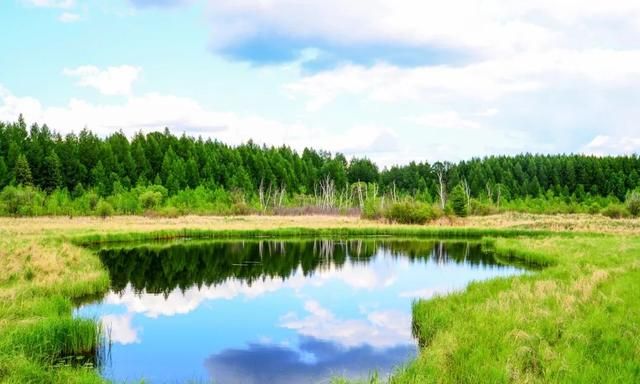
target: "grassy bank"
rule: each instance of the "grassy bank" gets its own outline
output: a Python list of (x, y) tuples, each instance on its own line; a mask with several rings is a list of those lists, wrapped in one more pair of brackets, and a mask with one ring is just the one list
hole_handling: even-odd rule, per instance
[(418, 301), (413, 307), (413, 321), (416, 334), (423, 348), (420, 357), (408, 365), (392, 379), (394, 383), (436, 382), (447, 383), (504, 382), (631, 383), (640, 381), (640, 238), (625, 236), (590, 237), (582, 236), (568, 238), (550, 236), (543, 239), (520, 238), (496, 240), (498, 253), (517, 254), (552, 260), (553, 264), (539, 273), (472, 284), (466, 291), (427, 301)]
[[(110, 283), (96, 255), (80, 245), (109, 241), (134, 241), (187, 236), (209, 238), (284, 236), (391, 236), (474, 238), (492, 237), (486, 241), (504, 258), (518, 257), (550, 265), (539, 273), (472, 284), (466, 291), (414, 304), (414, 325), (416, 334), (424, 347), (420, 356), (391, 378), (396, 383), (433, 382), (637, 382), (640, 378), (640, 238), (634, 235), (640, 226), (637, 220), (614, 222), (591, 216), (542, 217), (502, 215), (477, 221), (470, 219), (453, 222), (440, 222), (430, 227), (393, 226), (350, 218), (314, 217), (275, 218), (271, 217), (228, 218), (194, 217), (171, 219), (121, 217), (106, 219), (78, 218), (0, 219), (0, 382), (101, 382), (95, 369), (73, 367), (68, 356), (82, 356), (95, 349), (99, 337), (94, 323), (72, 319), (72, 301), (105, 291)], [(611, 234), (595, 234), (598, 229)]]
[(99, 382), (100, 378), (95, 370), (86, 368), (73, 368), (76, 361), (92, 356), (99, 346), (100, 332), (93, 321), (72, 318), (73, 300), (88, 295), (105, 291), (108, 287), (108, 277), (94, 254), (86, 250), (46, 236), (15, 236), (2, 236), (0, 243), (0, 381), (8, 383), (35, 383), (68, 382), (72, 383)]

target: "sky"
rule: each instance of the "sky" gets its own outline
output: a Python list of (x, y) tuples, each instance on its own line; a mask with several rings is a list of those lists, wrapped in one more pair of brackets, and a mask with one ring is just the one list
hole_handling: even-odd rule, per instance
[(0, 121), (13, 121), (21, 112), (29, 123), (38, 122), (65, 134), (87, 127), (103, 136), (121, 130), (127, 135), (169, 128), (173, 133), (217, 139), (234, 145), (247, 141), (277, 145), (285, 144), (299, 151), (307, 146), (372, 159), (383, 167), (412, 161), (461, 160), (494, 154), (545, 153), (627, 154), (640, 152), (640, 3), (636, 0), (548, 0), (526, 1), (500, 0), (421, 0), (1, 0), (0, 11)]

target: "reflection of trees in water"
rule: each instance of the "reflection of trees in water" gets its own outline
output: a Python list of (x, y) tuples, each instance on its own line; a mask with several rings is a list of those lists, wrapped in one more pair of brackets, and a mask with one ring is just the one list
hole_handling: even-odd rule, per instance
[(187, 242), (164, 246), (150, 245), (133, 248), (117, 248), (100, 250), (100, 258), (109, 271), (113, 290), (122, 291), (130, 282), (135, 291), (167, 294), (176, 288), (185, 289), (195, 286), (208, 286), (221, 284), (231, 279), (236, 279), (248, 284), (268, 278), (280, 278), (285, 280), (300, 270), (306, 277), (318, 271), (324, 271), (334, 268), (341, 269), (345, 264), (360, 265), (368, 264), (375, 255), (383, 254), (395, 259), (404, 258), (412, 262), (423, 262), (431, 260), (438, 264), (463, 263), (473, 266), (494, 265), (495, 261), (492, 255), (482, 251), (479, 244), (464, 242), (433, 242), (417, 240), (341, 240), (318, 239), (306, 241), (279, 241)]

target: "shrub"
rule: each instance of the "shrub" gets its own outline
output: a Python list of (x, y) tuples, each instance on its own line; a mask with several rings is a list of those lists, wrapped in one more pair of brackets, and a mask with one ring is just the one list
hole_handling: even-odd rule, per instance
[(489, 203), (485, 203), (475, 199), (472, 199), (470, 203), (470, 214), (480, 216), (485, 216), (497, 213), (497, 209)]
[(611, 204), (604, 208), (601, 212), (601, 214), (608, 217), (613, 219), (617, 219), (624, 218), (629, 216), (629, 212), (627, 211), (626, 207), (620, 204)]
[(361, 218), (371, 220), (375, 220), (379, 219), (383, 217), (383, 211), (379, 199), (369, 199), (365, 201), (361, 214)]
[(640, 190), (635, 190), (628, 193), (626, 197), (626, 207), (629, 212), (632, 216), (636, 217), (640, 215)]
[(423, 203), (406, 200), (391, 204), (385, 212), (385, 217), (390, 221), (405, 224), (423, 224), (430, 220), (434, 219), (436, 216), (431, 206)]
[(139, 197), (139, 203), (143, 209), (152, 209), (158, 207), (162, 201), (163, 196), (160, 192), (154, 191), (149, 191), (142, 193)]
[(462, 186), (458, 184), (451, 193), (450, 198), (452, 208), (454, 212), (457, 216), (464, 217), (468, 215), (467, 203), (467, 199)]
[(146, 212), (146, 215), (152, 217), (156, 217), (175, 218), (179, 217), (183, 214), (182, 213), (178, 208), (171, 206), (167, 206), (152, 212)]
[(42, 207), (43, 207), (46, 196), (43, 192), (36, 189), (30, 186), (23, 187), (23, 186), (16, 187), (8, 186), (0, 194), (0, 200), (4, 212), (10, 215), (17, 216), (33, 216), (44, 213)]
[(587, 211), (590, 214), (596, 214), (600, 212), (601, 211), (601, 207), (600, 206), (597, 202), (593, 202), (588, 206)]
[(233, 204), (231, 208), (231, 214), (237, 216), (239, 216), (248, 215), (252, 213), (252, 211), (251, 207), (244, 202), (240, 201)]
[(109, 203), (104, 200), (100, 200), (97, 204), (96, 209), (96, 214), (101, 217), (104, 218), (108, 217), (113, 215), (113, 207)]

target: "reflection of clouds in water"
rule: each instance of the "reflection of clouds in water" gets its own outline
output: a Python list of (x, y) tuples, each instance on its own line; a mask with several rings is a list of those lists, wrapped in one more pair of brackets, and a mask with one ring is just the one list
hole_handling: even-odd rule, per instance
[(294, 275), (284, 281), (280, 278), (265, 278), (254, 282), (250, 285), (234, 279), (216, 286), (200, 288), (194, 287), (184, 290), (176, 288), (166, 296), (162, 294), (136, 293), (130, 285), (121, 293), (109, 293), (104, 301), (108, 304), (124, 305), (129, 313), (141, 313), (148, 317), (169, 316), (188, 313), (194, 310), (205, 301), (222, 299), (230, 300), (241, 296), (250, 299), (285, 288), (289, 288), (298, 291), (307, 286), (322, 286), (332, 280), (339, 280), (353, 288), (370, 290), (391, 286), (396, 279), (397, 262), (383, 260), (380, 264), (376, 263), (365, 265), (357, 265), (347, 264), (340, 268), (333, 266), (317, 272), (310, 278), (304, 276), (302, 270), (298, 269)]
[(281, 325), (286, 328), (294, 330), (299, 334), (321, 340), (332, 342), (345, 347), (354, 347), (366, 344), (372, 347), (382, 349), (396, 346), (413, 344), (411, 333), (411, 320), (410, 315), (397, 311), (379, 311), (368, 313), (366, 319), (341, 319), (337, 317), (314, 300), (310, 300), (305, 303), (305, 308), (308, 313), (308, 317), (300, 318), (294, 313), (287, 314), (281, 320)]
[(259, 281), (249, 286), (236, 280), (229, 281), (218, 286), (201, 288), (193, 287), (183, 291), (177, 288), (165, 296), (164, 294), (136, 293), (130, 285), (121, 294), (113, 293), (108, 294), (105, 300), (107, 304), (124, 305), (129, 313), (141, 313), (148, 317), (155, 318), (159, 316), (172, 316), (178, 314), (186, 314), (194, 310), (204, 301), (222, 299), (229, 300), (241, 295), (247, 298), (252, 298), (260, 296), (266, 293), (276, 291), (282, 287), (282, 281), (278, 279), (266, 279), (263, 281)]
[(126, 314), (122, 315), (106, 315), (101, 317), (101, 323), (108, 331), (111, 342), (126, 345), (140, 342), (138, 335), (138, 329), (134, 328), (131, 322), (132, 318), (132, 314)]
[(408, 345), (384, 349), (379, 349), (366, 345), (350, 348), (345, 348), (334, 343), (306, 337), (301, 339), (297, 349), (282, 346), (265, 344), (251, 344), (245, 349), (228, 349), (212, 356), (205, 361), (205, 366), (208, 370), (214, 382), (236, 384), (234, 383), (252, 384), (259, 383), (282, 384), (316, 382), (337, 375), (343, 375), (351, 378), (366, 377), (374, 370), (384, 374), (390, 372), (393, 368), (415, 355), (416, 346)]

